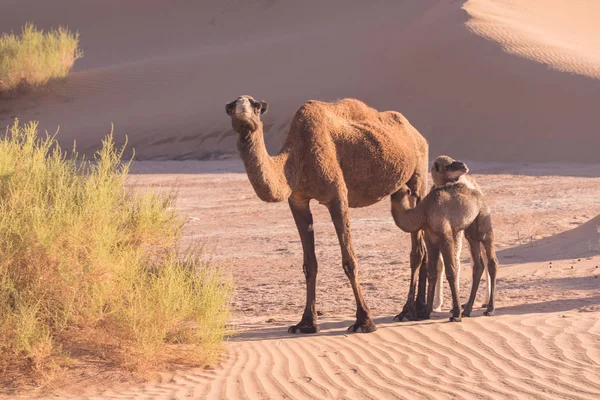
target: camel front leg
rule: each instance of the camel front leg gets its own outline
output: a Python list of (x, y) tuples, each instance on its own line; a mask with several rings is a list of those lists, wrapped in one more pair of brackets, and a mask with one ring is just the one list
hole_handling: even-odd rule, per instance
[(425, 237), (427, 248), (427, 277), (428, 281), (427, 304), (427, 313), (429, 318), (436, 305), (436, 300), (438, 297), (438, 291), (440, 287), (439, 282), (443, 280), (444, 276), (440, 271), (439, 266), (444, 264), (440, 262), (440, 250), (437, 241), (428, 234)]
[(447, 234), (440, 238), (440, 246), (442, 255), (444, 260), (445, 272), (450, 288), (453, 302), (452, 315), (449, 320), (457, 323), (461, 321), (461, 304), (459, 298), (458, 285), (457, 281), (458, 277), (458, 267), (456, 264), (456, 255), (457, 251), (456, 242), (456, 238), (451, 234)]
[(291, 197), (289, 200), (289, 205), (300, 236), (303, 250), (303, 271), (305, 276), (307, 289), (305, 309), (301, 321), (296, 325), (289, 327), (288, 332), (293, 333), (299, 332), (304, 333), (315, 333), (319, 331), (319, 327), (317, 323), (316, 300), (316, 280), (318, 267), (315, 250), (313, 224), (313, 220), (309, 205), (310, 199), (298, 199)]
[(370, 312), (363, 297), (362, 291), (358, 281), (358, 265), (351, 241), (349, 213), (347, 199), (345, 195), (340, 198), (335, 199), (327, 205), (338, 236), (341, 249), (343, 268), (345, 273), (350, 281), (357, 305), (356, 318), (355, 324), (351, 325), (348, 330), (355, 332), (359, 330), (363, 332), (372, 332), (376, 330), (376, 327), (372, 320)]
[[(432, 311), (441, 312), (442, 308), (444, 295), (443, 296), (445, 274), (444, 271), (444, 267), (443, 258), (438, 256), (437, 267), (437, 283), (435, 287), (435, 295), (432, 301)], [(429, 258), (429, 252), (428, 255)]]

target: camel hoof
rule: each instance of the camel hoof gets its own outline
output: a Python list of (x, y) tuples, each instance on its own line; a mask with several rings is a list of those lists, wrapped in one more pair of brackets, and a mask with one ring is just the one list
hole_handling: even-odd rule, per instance
[(397, 315), (392, 319), (397, 322), (402, 322), (406, 317), (406, 320), (410, 321), (412, 320), (416, 320), (416, 318), (412, 319), (408, 312), (401, 312), (401, 313)]
[(462, 321), (461, 317), (459, 317), (451, 316), (449, 319), (450, 322), (462, 322)]
[(487, 308), (488, 307), (488, 303), (483, 303), (481, 307), (483, 308)]
[(418, 320), (418, 316), (415, 310), (411, 310), (411, 311), (407, 310), (403, 310), (402, 312), (395, 316), (393, 320), (398, 322), (402, 322), (405, 319), (409, 321), (416, 321)]
[(494, 316), (495, 314), (495, 312), (493, 311), (486, 311), (482, 314), (485, 316)]
[(347, 331), (353, 332), (357, 332), (359, 331), (364, 333), (368, 333), (376, 331), (377, 329), (376, 325), (369, 319), (361, 323), (357, 322), (349, 327)]
[(292, 326), (288, 327), (288, 332), (293, 334), (298, 333), (308, 333), (306, 334), (316, 333), (320, 331), (320, 327), (316, 324), (312, 325), (300, 323), (299, 324)]
[(464, 311), (461, 313), (461, 317), (471, 317), (471, 311)]
[(430, 315), (431, 313), (424, 309), (422, 310), (418, 310), (416, 316), (417, 320), (427, 320), (431, 318)]

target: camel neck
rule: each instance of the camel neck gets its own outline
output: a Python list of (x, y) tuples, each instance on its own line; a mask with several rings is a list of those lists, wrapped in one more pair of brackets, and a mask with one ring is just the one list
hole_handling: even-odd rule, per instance
[(423, 202), (419, 203), (415, 208), (410, 203), (409, 196), (398, 199), (398, 201), (392, 201), (392, 212), (396, 225), (405, 232), (416, 232), (424, 227), (426, 220), (426, 215), (424, 211)]
[(265, 145), (263, 131), (262, 122), (260, 122), (256, 130), (252, 131), (248, 128), (246, 132), (239, 132), (238, 147), (239, 152), (244, 164), (249, 179), (256, 193), (261, 200), (268, 202), (279, 202), (287, 199), (290, 197), (292, 190), (285, 172), (286, 164), (288, 160), (288, 154), (283, 152), (274, 157), (269, 156)]

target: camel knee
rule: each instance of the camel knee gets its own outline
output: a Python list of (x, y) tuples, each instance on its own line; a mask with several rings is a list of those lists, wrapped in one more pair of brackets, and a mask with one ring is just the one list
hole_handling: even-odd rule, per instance
[(410, 257), (411, 261), (411, 265), (420, 265), (424, 259), (426, 255), (426, 250), (423, 244), (421, 243), (420, 243), (412, 249), (411, 250)]
[(448, 280), (450, 281), (454, 281), (457, 277), (458, 273), (454, 267), (446, 267), (445, 269), (445, 273)]
[(315, 264), (310, 264), (304, 263), (302, 267), (303, 268), (303, 272), (307, 280), (316, 276), (317, 274), (317, 265)]
[(357, 268), (354, 262), (344, 262), (343, 264), (343, 268), (345, 273), (348, 278), (352, 279), (356, 277), (357, 273)]

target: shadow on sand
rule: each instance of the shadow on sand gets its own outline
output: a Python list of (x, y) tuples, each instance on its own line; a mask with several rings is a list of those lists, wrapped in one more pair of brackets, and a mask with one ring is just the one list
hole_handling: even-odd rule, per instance
[[(555, 300), (551, 301), (517, 305), (513, 306), (497, 308), (497, 315), (517, 315), (539, 313), (547, 313), (564, 312), (591, 306), (592, 307), (600, 305), (600, 296), (591, 296), (593, 297)], [(600, 311), (600, 306), (597, 310)]]
[(502, 250), (497, 253), (502, 264), (510, 264), (532, 262), (539, 262), (563, 260), (588, 257), (599, 255), (597, 246), (599, 245), (600, 235), (598, 231), (600, 224), (600, 214), (587, 222), (573, 229), (545, 238), (535, 241), (530, 244), (526, 244)]
[[(356, 335), (360, 335), (363, 333), (353, 333), (346, 330), (354, 321), (350, 319), (346, 319), (342, 320), (338, 319), (332, 320), (322, 319), (319, 323), (321, 331), (315, 334), (292, 334), (286, 330), (295, 323), (291, 321), (285, 324), (270, 325), (258, 324), (250, 326), (239, 326), (243, 331), (229, 340), (233, 342), (238, 341), (251, 341), (304, 338), (314, 336), (326, 336), (330, 337)], [(393, 321), (393, 316), (386, 316), (378, 317), (373, 319), (379, 330), (403, 326), (429, 325), (432, 324), (443, 323), (448, 320), (447, 313), (436, 313), (430, 320), (422, 321), (411, 321), (399, 322)]]

